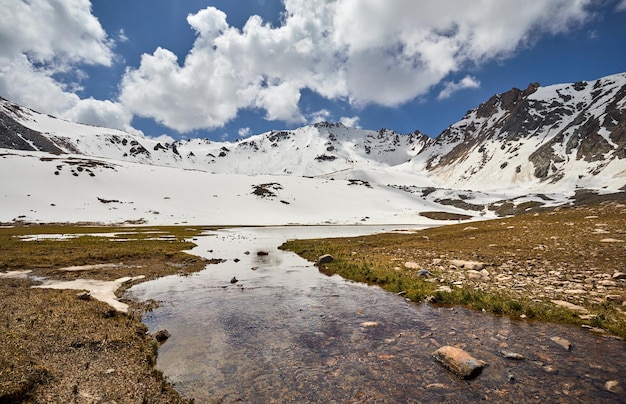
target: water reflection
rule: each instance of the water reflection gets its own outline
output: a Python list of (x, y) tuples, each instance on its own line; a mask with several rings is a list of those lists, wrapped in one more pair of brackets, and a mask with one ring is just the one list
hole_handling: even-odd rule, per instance
[[(320, 274), (315, 267), (296, 256), (276, 249), (285, 239), (327, 236), (349, 236), (381, 231), (371, 227), (240, 228), (198, 238), (195, 254), (227, 260), (190, 277), (169, 277), (135, 286), (129, 293), (134, 299), (155, 299), (164, 303), (143, 319), (152, 331), (167, 328), (173, 335), (160, 349), (158, 365), (183, 395), (204, 403), (219, 400), (227, 402), (464, 402), (472, 400), (542, 402), (619, 402), (622, 396), (607, 390), (606, 382), (617, 381), (623, 389), (626, 385), (622, 364), (626, 362), (625, 342), (602, 338), (577, 328), (530, 323), (463, 310), (411, 304), (400, 297), (371, 287)], [(489, 365), (476, 380), (460, 381), (433, 361), (431, 354), (438, 346), (459, 345)], [(569, 352), (550, 340), (553, 335), (568, 338), (574, 347)], [(500, 354), (501, 350), (513, 351), (526, 357), (521, 361), (508, 360)]]

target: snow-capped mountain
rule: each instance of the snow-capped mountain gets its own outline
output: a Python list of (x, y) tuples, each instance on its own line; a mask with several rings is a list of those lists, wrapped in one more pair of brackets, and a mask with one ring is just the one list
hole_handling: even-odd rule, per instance
[(254, 136), (235, 142), (215, 142), (204, 139), (191, 139), (169, 143), (116, 130), (77, 124), (38, 113), (0, 98), (0, 147), (29, 151), (43, 151), (55, 153), (71, 153), (138, 163), (205, 170), (214, 173), (316, 176), (353, 168), (383, 168), (407, 162), (427, 145), (431, 139), (417, 131), (413, 134), (403, 135), (384, 129), (378, 131), (349, 128), (339, 124), (321, 123), (289, 131), (273, 131)]
[(483, 190), (492, 190), (523, 185), (550, 188), (549, 184), (559, 184), (557, 188), (596, 188), (618, 189), (626, 184), (626, 74), (622, 73), (591, 81), (541, 87), (535, 82), (523, 90), (515, 88), (505, 93), (496, 95), (466, 114), (464, 118), (447, 129), (412, 162), (413, 168), (428, 170), (437, 181), (451, 187), (479, 188)]
[(536, 82), (524, 90), (516, 89), (492, 97), (433, 139), (419, 132), (404, 135), (383, 129), (377, 131), (349, 128), (339, 124), (321, 123), (289, 131), (273, 131), (232, 142), (217, 142), (201, 139), (167, 142), (111, 129), (82, 125), (45, 115), (0, 98), (0, 222), (25, 221), (62, 221), (236, 224), (337, 223), (424, 223), (433, 218), (449, 217), (488, 217), (572, 202), (571, 198), (584, 190), (597, 194), (622, 194), (626, 189), (626, 72), (589, 82), (540, 87)]

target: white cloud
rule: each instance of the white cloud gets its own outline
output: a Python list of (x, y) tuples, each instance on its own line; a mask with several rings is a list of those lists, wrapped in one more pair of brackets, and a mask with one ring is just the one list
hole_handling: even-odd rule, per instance
[(129, 112), (125, 110), (121, 104), (106, 100), (98, 100), (91, 98), (80, 100), (70, 109), (59, 115), (64, 118), (72, 121), (91, 125), (123, 130), (128, 132), (140, 134), (141, 132), (136, 130), (131, 126), (132, 116)]
[(149, 137), (152, 139), (162, 143), (171, 143), (175, 142), (175, 139), (170, 136), (166, 134), (161, 134), (161, 135), (153, 137)]
[(331, 115), (330, 111), (326, 109), (321, 109), (321, 110), (313, 112), (309, 117), (309, 122), (312, 123), (318, 123), (323, 122), (328, 120)]
[[(251, 17), (242, 29), (229, 26), (223, 12), (211, 6), (187, 17), (188, 22), (198, 35), (193, 47), (183, 60), (179, 61), (171, 51), (160, 48), (150, 55), (143, 55), (139, 68), (128, 69), (121, 83), (120, 101), (135, 114), (152, 118), (172, 128), (183, 132), (201, 128), (217, 128), (236, 117), (239, 109), (254, 108), (265, 110), (267, 119), (305, 122), (299, 107), (301, 90), (308, 89), (326, 98), (347, 100), (356, 105), (377, 104), (394, 106), (426, 94), (436, 85), (463, 68), (510, 56), (543, 35), (564, 33), (590, 16), (586, 8), (593, 0), (483, 0), (480, 5), (464, 0), (429, 2), (409, 0), (339, 0), (331, 2), (324, 0), (284, 0), (285, 12), (280, 26), (273, 27), (257, 16)], [(463, 82), (452, 85), (450, 92), (473, 83)]]
[(19, 54), (12, 57), (0, 56), (0, 94), (6, 98), (44, 113), (48, 113), (58, 115), (69, 109), (79, 101), (79, 97), (74, 93), (66, 91), (66, 86), (56, 81), (52, 76), (53, 72), (43, 69), (36, 68), (28, 59), (26, 55)]
[(619, 11), (626, 11), (626, 0), (621, 0), (621, 2), (616, 6), (616, 10)]
[(31, 0), (27, 1), (5, 0), (0, 0), (0, 7), (3, 11), (2, 24), (0, 24), (0, 48), (3, 57), (13, 57), (28, 53), (28, 58), (36, 62), (50, 65), (79, 62), (92, 64), (111, 65), (113, 55), (110, 42), (96, 17), (91, 14), (91, 4), (89, 0)]
[[(3, 14), (0, 26), (0, 94), (12, 100), (40, 111), (91, 124), (130, 130), (131, 115), (123, 110), (122, 105), (109, 101), (98, 101), (93, 99), (81, 100), (76, 92), (81, 90), (80, 80), (85, 79), (85, 74), (80, 68), (81, 64), (111, 66), (114, 56), (112, 50), (113, 44), (95, 16), (91, 14), (91, 3), (87, 0), (32, 0), (26, 1), (0, 0), (0, 8)], [(65, 82), (57, 80), (56, 75), (68, 72), (72, 74), (76, 81)]]
[(244, 137), (248, 136), (251, 132), (251, 131), (250, 127), (246, 127), (244, 128), (240, 128), (238, 131), (239, 138), (240, 137)]
[(465, 76), (461, 81), (457, 82), (449, 81), (444, 84), (444, 88), (436, 98), (440, 100), (450, 97), (454, 93), (460, 90), (480, 87), (480, 81), (475, 78), (471, 76)]
[(341, 117), (340, 119), (340, 123), (347, 127), (361, 128), (358, 124), (360, 119), (357, 115), (353, 117)]
[(124, 29), (123, 28), (118, 31), (118, 42), (128, 42), (129, 40), (129, 39), (126, 34)]

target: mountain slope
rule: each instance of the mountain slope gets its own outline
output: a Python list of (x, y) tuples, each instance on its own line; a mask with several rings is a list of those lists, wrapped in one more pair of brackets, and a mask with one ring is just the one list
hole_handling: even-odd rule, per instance
[(450, 127), (439, 136), (436, 141), (416, 157), (411, 164), (414, 170), (429, 170), (436, 182), (452, 187), (473, 187), (488, 190), (520, 185), (555, 189), (554, 183), (571, 190), (578, 188), (599, 188), (620, 189), (626, 182), (626, 75), (622, 73), (593, 81), (540, 87), (535, 83), (524, 90), (516, 89), (497, 95), (466, 114), (464, 118)]
[(321, 123), (289, 131), (273, 131), (232, 142), (215, 142), (203, 139), (168, 142), (111, 129), (82, 125), (58, 119), (0, 99), (0, 214), (0, 222), (82, 221), (116, 222), (236, 224), (341, 223), (422, 223), (447, 216), (493, 217), (572, 203), (573, 198), (613, 195), (622, 199), (626, 188), (626, 74), (619, 74), (592, 81), (541, 87), (534, 82), (524, 90), (516, 89), (491, 97), (433, 140), (418, 132), (404, 136), (384, 128), (378, 131), (349, 128), (339, 124)]
[(340, 124), (321, 123), (289, 131), (273, 131), (253, 136), (237, 142), (215, 142), (204, 139), (192, 139), (169, 143), (116, 130), (77, 124), (38, 113), (0, 98), (0, 147), (29, 151), (44, 151), (56, 153), (71, 153), (147, 164), (198, 169), (218, 173), (316, 176), (353, 168), (378, 168), (392, 166), (408, 161), (425, 147), (431, 140), (418, 132), (408, 135), (401, 135), (389, 130), (382, 129), (377, 131), (348, 128)]

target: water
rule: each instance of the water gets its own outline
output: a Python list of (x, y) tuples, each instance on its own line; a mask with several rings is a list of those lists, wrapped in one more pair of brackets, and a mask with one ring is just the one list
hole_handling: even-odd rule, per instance
[[(579, 328), (521, 321), (455, 308), (440, 308), (425, 304), (417, 305), (380, 289), (321, 274), (310, 264), (294, 254), (275, 249), (287, 239), (329, 236), (352, 236), (384, 230), (376, 227), (357, 226), (353, 227), (318, 227), (252, 228), (224, 230), (198, 238), (194, 254), (227, 260), (188, 277), (172, 276), (134, 286), (127, 294), (135, 300), (155, 299), (162, 302), (161, 306), (143, 318), (152, 332), (166, 328), (173, 336), (160, 348), (157, 366), (184, 396), (202, 402), (464, 402), (476, 400), (538, 402), (619, 402), (626, 396), (606, 390), (606, 382), (617, 381), (621, 389), (626, 389), (626, 346), (624, 342), (601, 337)], [(488, 364), (480, 376), (470, 381), (460, 380), (437, 364), (430, 355), (441, 345), (458, 345)], [(555, 335), (573, 343), (569, 352), (550, 340)], [(503, 358), (501, 349), (521, 354), (527, 359), (518, 361)]]

